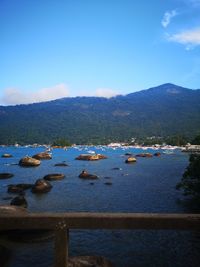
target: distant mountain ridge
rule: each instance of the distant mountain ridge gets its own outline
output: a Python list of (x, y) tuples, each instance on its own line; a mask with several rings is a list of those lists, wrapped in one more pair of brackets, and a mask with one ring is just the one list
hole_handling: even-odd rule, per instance
[(125, 141), (129, 140), (133, 137), (158, 136), (165, 136), (179, 134), (189, 137), (193, 137), (200, 132), (200, 89), (194, 90), (181, 87), (173, 84), (169, 83), (126, 95), (120, 95), (108, 99), (101, 97), (82, 97), (64, 98), (47, 102), (23, 105), (11, 106), (0, 106), (0, 144), (7, 144), (16, 142), (27, 143), (49, 143), (60, 137), (66, 138), (73, 143), (103, 143), (111, 141)]

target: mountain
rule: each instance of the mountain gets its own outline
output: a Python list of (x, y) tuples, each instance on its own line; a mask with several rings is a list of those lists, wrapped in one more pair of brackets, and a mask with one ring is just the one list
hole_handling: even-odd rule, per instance
[(52, 142), (58, 138), (65, 138), (74, 143), (94, 143), (98, 142), (102, 143), (114, 141), (124, 141), (129, 140), (133, 137), (158, 136), (166, 136), (178, 134), (184, 135), (188, 137), (193, 137), (200, 132), (200, 90), (193, 90), (181, 87), (173, 84), (168, 83), (159, 86), (126, 95), (120, 95), (109, 99), (100, 97), (82, 97), (64, 98), (52, 101), (25, 105), (7, 106), (0, 106), (0, 144), (7, 144), (16, 142), (23, 143), (47, 143)]

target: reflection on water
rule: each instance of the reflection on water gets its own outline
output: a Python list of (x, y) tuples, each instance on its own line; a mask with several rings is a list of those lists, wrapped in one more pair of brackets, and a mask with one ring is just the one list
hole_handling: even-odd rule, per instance
[[(42, 148), (0, 148), (0, 155), (4, 153), (11, 153), (14, 157), (9, 159), (1, 158), (0, 163), (1, 172), (10, 172), (15, 175), (11, 180), (0, 180), (1, 204), (8, 204), (10, 200), (2, 200), (8, 196), (7, 185), (11, 183), (31, 183), (49, 173), (61, 172), (66, 176), (64, 180), (52, 182), (53, 188), (48, 194), (36, 195), (27, 190), (26, 197), (30, 211), (52, 211), (56, 212), (77, 211), (137, 212), (185, 213), (192, 213), (199, 212), (199, 205), (185, 200), (181, 193), (175, 189), (176, 183), (180, 181), (182, 175), (188, 163), (188, 155), (177, 151), (173, 154), (163, 154), (159, 157), (147, 158), (138, 158), (136, 163), (130, 165), (124, 163), (126, 152), (138, 153), (142, 151), (132, 149), (124, 150), (120, 148), (114, 150), (110, 148), (103, 150), (91, 146), (90, 150), (107, 155), (109, 159), (93, 162), (73, 160), (80, 154), (86, 152), (72, 148), (68, 150), (53, 149), (53, 159), (44, 161), (38, 168), (24, 168), (14, 165), (22, 156), (35, 154), (43, 150)], [(118, 266), (130, 267), (135, 266), (171, 266), (189, 267), (198, 266), (200, 259), (200, 242), (199, 233), (193, 232), (171, 231), (113, 231), (92, 230), (88, 231), (70, 231), (70, 255), (102, 255), (109, 258)], [(53, 257), (53, 243), (33, 244), (16, 246), (9, 267), (31, 266), (46, 267), (52, 265)], [(83, 169), (99, 176), (99, 180), (91, 181), (83, 180), (77, 177)], [(61, 166), (57, 167), (53, 165), (64, 161), (68, 163), (68, 167)], [(108, 181), (113, 184), (109, 186), (105, 185)]]

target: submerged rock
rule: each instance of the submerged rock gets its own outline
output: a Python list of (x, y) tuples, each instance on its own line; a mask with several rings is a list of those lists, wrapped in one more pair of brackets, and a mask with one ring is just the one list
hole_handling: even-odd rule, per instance
[(53, 174), (49, 174), (44, 176), (43, 179), (45, 180), (52, 181), (57, 180), (61, 180), (66, 176), (64, 174), (60, 173), (55, 173)]
[(25, 190), (32, 188), (33, 184), (12, 184), (8, 185), (8, 193), (19, 193), (24, 191)]
[(137, 154), (136, 157), (152, 157), (154, 156), (150, 153), (139, 153), (141, 154)]
[(11, 173), (0, 173), (0, 179), (8, 179), (13, 177), (14, 175)]
[(38, 179), (35, 183), (32, 188), (32, 193), (45, 193), (49, 192), (52, 188), (52, 185), (47, 181), (43, 179)]
[(123, 155), (127, 156), (132, 156), (132, 153), (130, 152), (128, 152)]
[(25, 167), (32, 167), (39, 166), (41, 164), (40, 160), (38, 160), (34, 158), (27, 156), (23, 158), (19, 161), (19, 165)]
[(37, 159), (38, 160), (47, 160), (52, 159), (52, 155), (50, 153), (46, 152), (42, 152), (40, 153), (39, 153), (33, 156), (33, 158)]
[(64, 163), (58, 163), (53, 166), (58, 166), (63, 167), (70, 166), (68, 164)]
[(68, 262), (68, 266), (71, 267), (114, 267), (114, 265), (107, 259), (101, 256), (76, 256), (74, 257), (70, 257)]
[(112, 185), (112, 182), (106, 182), (103, 184), (108, 185)]
[(93, 174), (89, 174), (86, 170), (83, 170), (79, 176), (79, 178), (88, 179), (98, 179), (98, 176)]

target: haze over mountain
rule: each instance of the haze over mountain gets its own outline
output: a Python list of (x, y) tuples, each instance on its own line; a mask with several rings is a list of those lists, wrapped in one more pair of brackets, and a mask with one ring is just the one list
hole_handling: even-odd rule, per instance
[(18, 143), (50, 143), (59, 138), (65, 138), (74, 143), (102, 143), (114, 141), (128, 141), (133, 137), (160, 136), (164, 137), (177, 134), (193, 137), (200, 132), (200, 90), (193, 90), (181, 87), (173, 84), (168, 83), (159, 86), (126, 95), (120, 95), (112, 98), (92, 97), (84, 97), (64, 98), (52, 101), (32, 104), (12, 106), (0, 106), (0, 144)]

